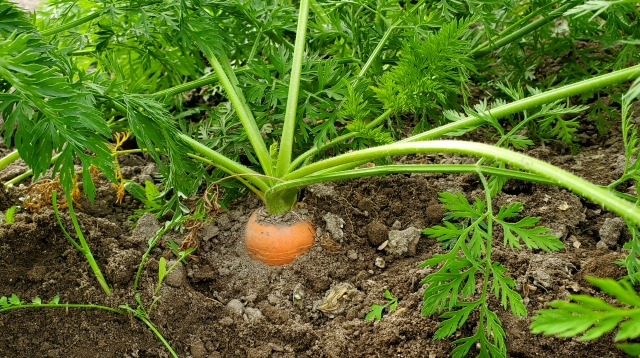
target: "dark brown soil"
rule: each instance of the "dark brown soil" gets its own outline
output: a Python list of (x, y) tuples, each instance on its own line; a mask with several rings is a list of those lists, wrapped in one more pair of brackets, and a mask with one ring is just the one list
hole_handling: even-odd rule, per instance
[[(249, 214), (261, 205), (253, 195), (231, 205), (229, 210), (199, 229), (197, 259), (181, 265), (165, 279), (150, 318), (180, 357), (447, 357), (452, 347), (449, 340), (432, 341), (438, 318), (421, 316), (423, 286), (419, 283), (431, 270), (417, 265), (442, 250), (434, 240), (422, 235), (415, 247), (378, 250), (393, 230), (410, 232), (440, 223), (445, 212), (438, 200), (438, 193), (460, 191), (469, 199), (484, 198), (479, 180), (473, 175), (393, 175), (312, 186), (304, 191), (302, 203), (318, 230), (316, 244), (309, 253), (284, 267), (272, 267), (249, 260), (243, 247), (242, 231)], [(515, 201), (524, 203), (524, 215), (543, 217), (540, 224), (550, 227), (564, 241), (566, 248), (556, 253), (504, 248), (498, 231), (493, 258), (507, 267), (526, 303), (529, 318), (515, 318), (494, 299), (491, 304), (505, 326), (509, 357), (624, 357), (614, 346), (612, 333), (589, 343), (530, 334), (530, 316), (548, 302), (576, 293), (599, 294), (584, 280), (584, 276), (619, 277), (626, 273), (612, 262), (624, 255), (620, 248), (625, 236), (600, 238), (600, 230), (606, 222), (611, 228), (615, 215), (560, 188), (509, 181), (493, 206)], [(113, 291), (109, 297), (102, 291), (82, 254), (75, 250), (64, 236), (51, 210), (18, 214), (15, 223), (0, 225), (0, 296), (16, 294), (26, 302), (39, 295), (45, 302), (58, 295), (63, 303), (91, 303), (115, 307), (125, 303), (135, 308), (133, 277), (149, 239), (160, 226), (151, 213), (142, 217), (134, 230), (126, 219), (139, 204), (128, 196), (122, 206), (116, 205), (113, 189), (106, 184), (99, 189), (95, 205), (82, 201), (78, 216), (90, 246)], [(164, 346), (142, 322), (133, 317), (100, 310), (78, 309), (28, 309), (0, 313), (0, 357), (169, 357)], [(602, 136), (588, 135), (589, 145), (579, 156), (568, 155), (566, 147), (552, 145), (531, 150), (529, 154), (559, 165), (601, 185), (615, 179), (621, 170), (619, 134)], [(144, 268), (139, 288), (144, 305), (150, 305), (156, 281), (158, 262), (164, 249), (154, 249)], [(383, 304), (385, 288), (400, 299), (398, 309), (375, 322), (363, 320), (372, 303)], [(137, 180), (148, 179), (149, 164), (144, 158), (132, 156), (121, 160), (124, 173)], [(406, 162), (462, 162), (467, 158), (433, 156), (397, 158)], [(0, 205), (4, 207), (15, 204), (23, 189), (13, 187)], [(473, 316), (451, 340), (467, 335), (474, 329)], [(322, 301), (330, 292), (340, 290), (347, 293), (333, 304)], [(3, 179), (21, 169), (19, 162), (0, 172)], [(169, 235), (179, 242), (183, 234), (174, 231)], [(64, 214), (66, 227), (72, 228), (68, 216)]]

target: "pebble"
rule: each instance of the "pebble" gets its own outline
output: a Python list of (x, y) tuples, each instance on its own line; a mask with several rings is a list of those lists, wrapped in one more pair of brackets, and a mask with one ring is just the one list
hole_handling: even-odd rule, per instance
[(356, 251), (354, 250), (349, 250), (347, 253), (347, 257), (352, 260), (356, 260), (358, 259), (358, 255)]
[(228, 302), (226, 306), (229, 311), (239, 316), (242, 316), (245, 310), (244, 304), (239, 300), (237, 299), (233, 299)]
[(218, 323), (223, 326), (228, 326), (232, 325), (234, 321), (233, 320), (232, 318), (227, 316), (228, 317), (224, 317), (219, 320)]
[(418, 242), (420, 238), (421, 232), (420, 230), (414, 227), (410, 227), (402, 231), (396, 230), (391, 230), (388, 235), (389, 241), (388, 245), (384, 249), (388, 254), (392, 254), (398, 256), (402, 256), (406, 255), (411, 256), (415, 255)]
[(256, 308), (249, 307), (245, 307), (245, 314), (249, 321), (251, 321), (257, 319), (263, 318), (264, 316), (260, 310)]
[(375, 262), (375, 266), (381, 268), (381, 269), (385, 268), (386, 264), (384, 259), (380, 257), (376, 257)]
[[(173, 269), (172, 271), (168, 273), (164, 280), (166, 284), (172, 287), (177, 288), (185, 286), (188, 284), (187, 280), (186, 271), (182, 263), (178, 263)], [(167, 262), (166, 265), (167, 270), (177, 262), (172, 260)]]

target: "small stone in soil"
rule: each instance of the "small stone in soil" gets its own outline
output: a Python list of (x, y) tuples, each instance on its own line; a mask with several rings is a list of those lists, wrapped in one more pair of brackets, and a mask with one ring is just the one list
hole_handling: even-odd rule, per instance
[(615, 218), (607, 218), (599, 231), (599, 234), (601, 239), (596, 246), (599, 248), (607, 248), (613, 249), (617, 246), (619, 238), (623, 229), (626, 226), (622, 218), (617, 217)]
[(217, 226), (211, 223), (205, 223), (199, 231), (199, 235), (202, 240), (207, 241), (215, 237), (219, 234), (220, 230)]
[[(188, 285), (188, 283), (186, 275), (186, 271), (183, 264), (178, 263), (170, 273), (165, 277), (164, 282), (168, 285), (172, 287), (177, 288), (182, 287)], [(174, 265), (176, 261), (168, 261), (166, 264), (167, 270)]]
[(244, 305), (240, 300), (236, 299), (233, 299), (228, 302), (226, 306), (229, 311), (239, 316), (242, 316), (245, 310)]
[(147, 241), (156, 234), (156, 233), (161, 227), (157, 221), (154, 214), (150, 213), (146, 213), (140, 217), (131, 235), (130, 241), (131, 241), (135, 244), (142, 245), (146, 245)]
[(369, 224), (365, 228), (368, 240), (374, 246), (378, 246), (382, 244), (386, 240), (388, 236), (388, 232), (387, 227), (378, 220), (374, 220)]
[(375, 262), (375, 266), (382, 269), (385, 268), (386, 264), (384, 259), (380, 257), (376, 257)]
[(326, 223), (326, 229), (331, 235), (334, 240), (341, 239), (344, 235), (342, 228), (344, 227), (345, 221), (341, 218), (334, 214), (330, 213), (326, 213), (323, 218)]
[(338, 196), (333, 186), (325, 184), (320, 183), (318, 184), (314, 184), (310, 185), (305, 189), (319, 199), (334, 199)]
[(398, 256), (406, 255), (411, 256), (415, 255), (418, 242), (420, 237), (421, 231), (414, 227), (410, 227), (402, 231), (392, 230), (388, 233), (389, 243), (385, 248), (385, 252)]
[(199, 340), (196, 340), (191, 343), (190, 350), (191, 354), (193, 358), (206, 358), (207, 356), (207, 352), (203, 343)]
[(264, 317), (262, 313), (259, 309), (250, 307), (245, 307), (244, 312), (248, 320), (250, 321), (262, 318)]

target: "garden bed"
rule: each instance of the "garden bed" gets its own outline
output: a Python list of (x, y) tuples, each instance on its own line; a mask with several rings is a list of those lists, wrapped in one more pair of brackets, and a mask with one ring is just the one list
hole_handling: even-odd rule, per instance
[[(413, 174), (352, 180), (312, 186), (304, 191), (301, 205), (313, 218), (319, 236), (310, 252), (289, 265), (272, 267), (250, 260), (243, 247), (242, 231), (249, 214), (261, 205), (253, 194), (229, 205), (229, 209), (199, 229), (197, 258), (168, 275), (159, 292), (160, 298), (149, 317), (180, 357), (447, 357), (451, 349), (450, 340), (431, 340), (439, 319), (421, 315), (423, 285), (419, 282), (433, 269), (418, 266), (435, 253), (444, 253), (435, 240), (421, 234), (414, 251), (410, 244), (406, 253), (378, 250), (393, 229), (411, 236), (411, 231), (440, 224), (445, 212), (437, 198), (440, 191), (461, 192), (469, 199), (483, 196), (477, 175)], [(495, 200), (495, 206), (514, 201), (524, 203), (523, 215), (543, 217), (540, 223), (561, 236), (566, 248), (554, 253), (504, 248), (499, 236), (492, 256), (507, 268), (526, 304), (528, 318), (516, 318), (492, 298), (491, 307), (503, 321), (509, 357), (569, 357), (581, 351), (589, 356), (624, 357), (613, 343), (613, 333), (589, 343), (530, 334), (530, 316), (550, 302), (574, 293), (600, 294), (584, 280), (585, 276), (620, 277), (627, 273), (612, 262), (624, 256), (620, 248), (626, 237), (606, 228), (615, 227), (615, 215), (560, 188), (510, 180)], [(123, 205), (115, 204), (115, 193), (108, 183), (99, 188), (95, 205), (81, 199), (78, 217), (93, 253), (114, 290), (106, 297), (81, 254), (69, 244), (50, 209), (43, 209), (38, 213), (18, 212), (15, 223), (0, 226), (0, 291), (4, 296), (14, 293), (27, 302), (37, 295), (47, 301), (58, 295), (61, 303), (90, 303), (114, 307), (126, 303), (135, 308), (133, 278), (149, 238), (161, 227), (152, 214), (143, 215), (133, 230), (127, 218), (139, 204), (127, 194)], [(5, 312), (0, 318), (0, 357), (166, 357), (170, 355), (162, 344), (139, 319), (100, 310), (43, 308)], [(586, 130), (584, 151), (572, 157), (562, 145), (535, 148), (528, 153), (570, 170), (595, 183), (605, 184), (620, 175), (621, 165), (616, 158), (621, 149), (619, 132), (597, 137), (593, 130)], [(168, 251), (156, 247), (147, 262), (138, 289), (148, 306), (157, 280), (158, 259)], [(146, 179), (154, 164), (141, 156), (130, 155), (120, 159), (124, 174), (138, 181)], [(400, 300), (397, 309), (376, 322), (363, 320), (373, 303), (383, 304), (385, 288)], [(397, 157), (404, 162), (458, 163), (470, 160), (448, 155)], [(24, 192), (12, 187), (2, 207), (15, 203)], [(460, 336), (473, 332), (475, 321), (472, 316), (459, 332)], [(333, 302), (322, 301), (331, 290), (345, 292)], [(0, 176), (21, 169), (20, 161), (0, 172)], [(173, 231), (169, 235), (178, 243), (184, 235)], [(303, 299), (294, 299), (294, 291), (303, 293)]]

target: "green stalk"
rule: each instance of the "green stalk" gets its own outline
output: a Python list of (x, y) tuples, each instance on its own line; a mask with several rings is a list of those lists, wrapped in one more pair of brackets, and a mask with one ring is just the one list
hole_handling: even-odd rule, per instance
[(491, 52), (517, 40), (532, 32), (561, 16), (565, 11), (578, 5), (582, 1), (570, 1), (555, 10), (530, 24), (491, 44), (490, 45), (477, 48), (469, 54), (475, 58), (479, 58)]
[[(187, 154), (189, 157), (215, 167), (221, 170), (231, 176), (235, 176), (234, 178), (241, 182), (245, 186), (260, 198), (264, 203), (264, 193), (257, 189), (246, 180), (242, 178), (242, 174), (238, 174), (224, 167), (205, 158), (200, 157), (192, 154)], [(246, 176), (255, 176), (250, 174), (246, 174)], [(260, 177), (262, 175), (256, 174)]]
[(72, 28), (93, 20), (97, 18), (103, 14), (103, 9), (99, 11), (95, 12), (76, 20), (67, 23), (51, 29), (40, 32), (42, 36), (50, 36)]
[(4, 312), (17, 309), (42, 308), (83, 308), (100, 309), (109, 311), (120, 314), (125, 314), (125, 312), (119, 310), (111, 307), (91, 304), (70, 304), (42, 303), (40, 304), (23, 304), (9, 307), (5, 308), (0, 308), (0, 312)]
[(92, 55), (94, 54), (96, 50), (95, 49), (93, 50), (81, 50), (69, 52), (67, 55), (70, 56), (87, 56)]
[(292, 62), (289, 88), (287, 102), (284, 119), (283, 129), (277, 161), (276, 176), (280, 177), (286, 174), (288, 168), (291, 163), (292, 152), (293, 148), (293, 139), (296, 127), (296, 115), (298, 104), (298, 98), (300, 86), (301, 72), (303, 62), (305, 46), (307, 25), (309, 12), (309, 0), (301, 0)]
[(229, 98), (242, 124), (265, 174), (270, 176), (272, 170), (270, 153), (262, 137), (252, 114), (247, 111), (247, 106), (240, 95), (235, 91), (235, 87), (219, 61), (215, 55), (211, 54), (208, 57), (210, 62)]
[(596, 203), (604, 206), (622, 217), (640, 225), (640, 209), (610, 192), (577, 176), (545, 162), (510, 150), (480, 143), (448, 140), (433, 141), (412, 143), (396, 143), (344, 154), (312, 164), (297, 170), (286, 176), (285, 180), (299, 179), (321, 170), (344, 164), (363, 161), (369, 161), (382, 157), (408, 154), (425, 153), (453, 153), (488, 158), (503, 162), (515, 168), (519, 168), (538, 175), (589, 199)]
[(15, 150), (1, 159), (0, 160), (0, 170), (4, 168), (20, 158), (20, 155), (17, 150)]
[(169, 344), (161, 334), (149, 320), (145, 317), (141, 315), (136, 315), (139, 319), (143, 321), (154, 333), (162, 342), (172, 355), (174, 358), (178, 358), (178, 356)]
[(218, 56), (218, 60), (222, 67), (224, 72), (228, 75), (229, 80), (231, 83), (235, 92), (238, 96), (240, 100), (244, 105), (246, 114), (248, 115), (251, 121), (255, 122), (255, 118), (247, 102), (242, 90), (239, 86), (239, 82), (227, 56), (224, 52)]
[[(308, 158), (321, 151), (336, 144), (357, 136), (358, 136), (359, 132), (351, 132), (335, 138), (334, 139), (323, 144), (319, 147), (314, 147), (310, 149), (296, 158), (291, 164), (287, 170), (286, 175), (292, 171)], [(373, 128), (378, 125), (392, 113), (392, 109), (389, 109), (386, 111), (377, 118), (366, 125), (365, 128), (369, 129)]]
[[(567, 85), (497, 107), (487, 111), (494, 119), (498, 119), (551, 102), (568, 97), (626, 81), (632, 80), (640, 76), (640, 65), (630, 67), (595, 77), (572, 84)], [(467, 116), (466, 118), (440, 126), (431, 130), (406, 138), (395, 143), (407, 143), (440, 138), (452, 132), (484, 123), (483, 119), (473, 116)], [(351, 169), (367, 162), (357, 162), (345, 163), (330, 168), (326, 168), (324, 172), (315, 174), (323, 174)]]
[[(215, 167), (221, 170), (230, 175), (237, 175), (236, 179), (257, 195), (260, 199), (264, 201), (264, 196), (262, 192), (257, 189), (251, 184), (240, 176), (238, 176), (243, 174), (238, 174), (225, 167), (219, 163), (216, 163), (208, 159), (195, 155), (196, 154), (187, 153), (187, 156), (191, 158)], [(146, 149), (132, 149), (130, 150), (125, 150), (114, 152), (113, 155), (116, 156), (126, 154), (146, 152)], [(246, 174), (246, 176), (261, 176), (263, 175), (257, 174)]]
[[(5, 188), (11, 185), (15, 185), (31, 175), (33, 175), (33, 171), (31, 169), (13, 178), (5, 183), (4, 186)], [(51, 164), (54, 164), (60, 156), (62, 154), (58, 154), (54, 156), (53, 156), (51, 160)]]
[[(557, 100), (595, 90), (611, 85), (635, 79), (640, 76), (640, 65), (630, 67), (595, 77), (572, 84), (567, 85), (516, 101), (488, 110), (488, 112), (493, 118), (498, 119)], [(397, 143), (405, 143), (439, 138), (451, 132), (471, 126), (484, 123), (483, 119), (473, 116), (469, 116), (464, 119), (459, 120), (407, 138)]]
[(551, 3), (541, 7), (532, 12), (528, 15), (522, 18), (503, 30), (497, 35), (475, 47), (471, 53), (473, 53), (487, 46), (492, 43), (495, 43), (500, 37), (504, 36), (509, 33), (514, 29), (519, 28), (523, 23), (527, 22), (533, 18), (554, 5), (552, 1)]
[(269, 192), (274, 193), (292, 188), (301, 188), (316, 183), (343, 180), (382, 175), (397, 174), (430, 173), (462, 173), (479, 172), (489, 175), (495, 175), (520, 180), (545, 184), (556, 185), (554, 181), (545, 178), (538, 175), (506, 169), (496, 168), (471, 164), (406, 164), (404, 165), (391, 165), (342, 171), (328, 174), (308, 176), (298, 179), (294, 179), (279, 183), (270, 188)]
[(323, 27), (328, 28), (332, 25), (331, 24), (328, 16), (322, 7), (315, 1), (317, 0), (310, 0), (310, 6), (319, 22)]
[(180, 138), (191, 146), (197, 152), (211, 159), (215, 165), (222, 167), (235, 174), (246, 174), (246, 180), (257, 186), (260, 190), (265, 191), (268, 189), (268, 183), (259, 173), (254, 171), (247, 167), (228, 158), (212, 149), (209, 148), (187, 135), (181, 133), (178, 138)]
[(484, 328), (484, 316), (482, 313), (483, 309), (488, 311), (487, 293), (489, 288), (489, 278), (492, 268), (491, 256), (492, 244), (492, 238), (493, 214), (489, 187), (485, 177), (480, 173), (478, 173), (484, 188), (487, 206), (486, 209), (487, 217), (486, 215), (487, 224), (486, 233), (487, 231), (486, 242), (486, 246), (485, 263), (482, 293), (480, 299), (481, 305), (482, 305), (479, 317), (478, 332), (483, 332)]
[(166, 225), (160, 229), (155, 233), (154, 237), (149, 239), (147, 251), (142, 255), (140, 263), (134, 279), (133, 290), (136, 291), (138, 286), (138, 282), (145, 263), (147, 258), (152, 250), (156, 245), (159, 239), (169, 230), (181, 222), (175, 219), (171, 221), (164, 224)]
[(52, 204), (54, 212), (60, 226), (67, 237), (76, 248), (85, 255), (86, 258), (99, 283), (108, 296), (110, 293), (110, 289), (102, 273), (93, 256), (89, 247), (79, 226), (73, 207), (72, 199), (69, 195), (67, 198), (67, 203), (69, 210), (69, 214), (78, 238), (79, 243), (74, 240), (69, 234), (63, 225), (59, 215), (57, 204), (57, 192), (55, 189), (52, 193)]

